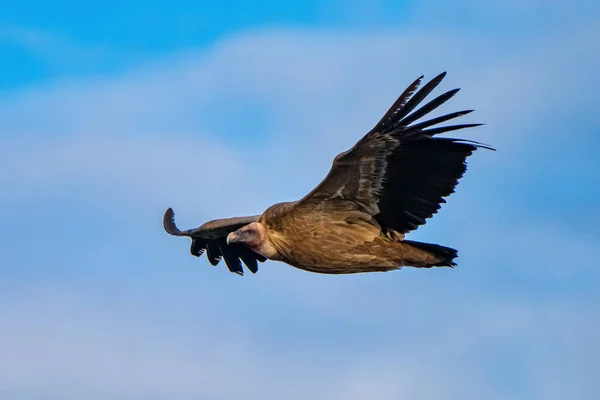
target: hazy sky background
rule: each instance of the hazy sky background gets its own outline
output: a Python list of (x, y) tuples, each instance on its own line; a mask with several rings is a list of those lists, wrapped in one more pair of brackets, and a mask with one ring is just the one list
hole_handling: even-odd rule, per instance
[[(1, 5), (0, 12), (0, 392), (1, 399), (275, 399), (552, 400), (600, 398), (597, 361), (600, 357), (600, 161), (599, 69), (600, 7), (597, 1), (473, 0), (443, 1), (266, 1), (241, 2), (165, 1), (44, 2), (22, 0)], [(407, 84), (423, 73), (428, 79), (447, 69), (448, 75), (436, 93), (461, 86), (462, 91), (439, 112), (476, 108), (464, 121), (488, 123), (463, 135), (496, 147), (498, 152), (477, 151), (458, 189), (438, 215), (410, 238), (459, 248), (459, 267), (350, 276), (319, 276), (276, 263), (261, 264), (258, 274), (241, 277), (189, 255), (189, 241), (166, 236), (160, 221), (166, 207), (174, 207), (181, 228), (194, 227), (208, 219), (260, 213), (272, 203), (300, 198), (325, 176), (334, 156), (351, 145), (374, 125)]]

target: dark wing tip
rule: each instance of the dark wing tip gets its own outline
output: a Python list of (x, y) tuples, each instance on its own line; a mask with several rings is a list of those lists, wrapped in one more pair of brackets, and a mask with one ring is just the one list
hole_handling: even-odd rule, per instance
[(181, 236), (186, 235), (176, 226), (174, 218), (174, 212), (172, 208), (168, 208), (165, 213), (164, 215), (163, 222), (163, 226), (166, 232), (171, 235), (177, 236)]
[(447, 74), (447, 72), (445, 71), (436, 76), (426, 84), (432, 86), (432, 88), (429, 92), (439, 85), (443, 79), (444, 79)]
[(194, 256), (199, 257), (205, 252), (206, 244), (201, 238), (192, 238), (192, 243), (190, 249), (190, 253)]
[(438, 80), (440, 81), (447, 75), (447, 71), (444, 71), (438, 75), (434, 78), (432, 79), (434, 80)]
[(177, 227), (174, 220), (174, 212), (172, 208), (168, 208), (165, 213), (163, 219), (163, 226), (166, 232), (171, 235), (180, 236), (181, 232)]
[(432, 137), (439, 134), (453, 131), (467, 128), (471, 128), (478, 127), (484, 124), (478, 123), (470, 123), (466, 124), (451, 125), (435, 128), (425, 129), (420, 132), (422, 134), (429, 137)]
[(476, 141), (466, 139), (446, 138), (437, 138), (434, 140), (448, 140), (461, 144), (468, 144), (473, 146), (476, 148), (481, 148), (493, 151), (497, 151), (496, 149), (484, 143)]

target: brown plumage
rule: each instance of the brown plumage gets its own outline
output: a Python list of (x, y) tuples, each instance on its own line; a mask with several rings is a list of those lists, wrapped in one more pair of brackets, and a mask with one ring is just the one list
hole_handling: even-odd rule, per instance
[(473, 110), (455, 112), (418, 123), (414, 123), (454, 96), (458, 89), (446, 92), (417, 109), (419, 105), (444, 78), (443, 72), (418, 90), (422, 77), (413, 82), (401, 95), (375, 127), (350, 149), (336, 157), (329, 173), (321, 183), (301, 200), (273, 205), (260, 216), (232, 218), (212, 221), (192, 230), (181, 231), (175, 226), (173, 209), (168, 209), (164, 218), (165, 231), (176, 236), (188, 236), (192, 238), (191, 254), (198, 256), (206, 252), (209, 262), (214, 266), (223, 258), (230, 271), (243, 275), (242, 261), (254, 274), (257, 270), (258, 261), (263, 262), (267, 259), (281, 261), (304, 270), (321, 273), (336, 274), (394, 270), (406, 266), (419, 267), (454, 266), (457, 253), (454, 249), (437, 245), (404, 240), (404, 235), (422, 225), (438, 210), (446, 197), (452, 193), (466, 169), (466, 158), (478, 148), (490, 148), (480, 143), (461, 139), (433, 137), (441, 133), (477, 126), (482, 124), (467, 124), (432, 127), (443, 122), (469, 113)]

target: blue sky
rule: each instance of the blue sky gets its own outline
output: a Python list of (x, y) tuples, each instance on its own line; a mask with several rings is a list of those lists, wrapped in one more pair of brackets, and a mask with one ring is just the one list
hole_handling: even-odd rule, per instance
[[(600, 265), (596, 253), (600, 239), (600, 166), (598, 159), (600, 117), (596, 111), (600, 54), (593, 50), (600, 37), (600, 7), (592, 2), (522, 1), (395, 2), (389, 1), (263, 2), (106, 2), (96, 7), (78, 2), (45, 3), (26, 1), (3, 5), (0, 20), (0, 222), (3, 227), (0, 272), (0, 395), (12, 399), (197, 399), (255, 398), (324, 399), (590, 399), (600, 397), (594, 362), (599, 356)], [(189, 242), (166, 236), (160, 223), (165, 208), (172, 206), (182, 227), (191, 227), (213, 218), (260, 213), (272, 203), (300, 198), (324, 177), (335, 155), (351, 146), (376, 122), (406, 85), (423, 73), (430, 78), (445, 69), (449, 73), (440, 90), (463, 88), (444, 110), (476, 108), (465, 120), (488, 124), (463, 135), (493, 145), (499, 152), (478, 152), (470, 160), (468, 173), (440, 213), (410, 238), (459, 248), (458, 268), (346, 276), (313, 275), (278, 263), (261, 264), (258, 274), (240, 277), (188, 255)]]

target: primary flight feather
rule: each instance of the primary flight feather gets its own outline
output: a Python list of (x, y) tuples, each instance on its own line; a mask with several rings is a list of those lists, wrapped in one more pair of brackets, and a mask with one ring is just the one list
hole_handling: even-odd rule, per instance
[(466, 159), (478, 148), (490, 148), (480, 143), (462, 139), (434, 137), (438, 134), (481, 125), (481, 124), (436, 125), (470, 113), (474, 110), (459, 111), (415, 123), (453, 97), (459, 89), (449, 91), (417, 108), (445, 77), (443, 72), (417, 91), (423, 77), (418, 78), (406, 89), (374, 128), (355, 144), (351, 149), (336, 156), (328, 174), (322, 182), (301, 200), (272, 205), (262, 215), (213, 220), (195, 229), (181, 231), (175, 226), (173, 209), (168, 208), (163, 221), (165, 230), (171, 235), (192, 237), (191, 254), (201, 256), (205, 251), (210, 264), (217, 265), (222, 258), (231, 272), (243, 275), (242, 261), (253, 274), (258, 270), (258, 263), (269, 259), (283, 262), (301, 269), (318, 273), (337, 274), (395, 270), (405, 266), (417, 267), (454, 266), (457, 250), (439, 245), (405, 240), (404, 235), (422, 225), (439, 209), (445, 198), (452, 193), (466, 169)]

